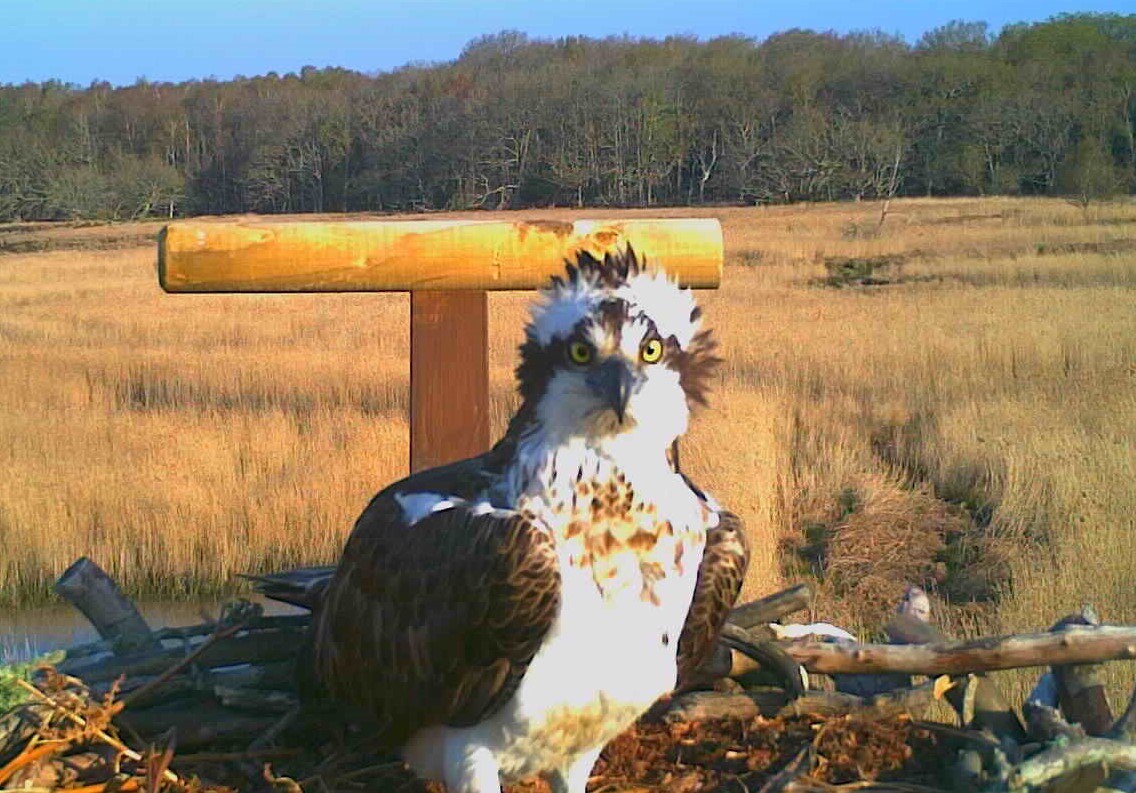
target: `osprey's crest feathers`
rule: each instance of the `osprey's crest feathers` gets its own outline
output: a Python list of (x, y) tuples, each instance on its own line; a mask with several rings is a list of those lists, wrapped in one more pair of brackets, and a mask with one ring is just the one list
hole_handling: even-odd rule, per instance
[(601, 747), (704, 661), (740, 588), (747, 560), (741, 525), (679, 473), (671, 444), (685, 432), (691, 406), (704, 403), (716, 347), (691, 293), (643, 264), (631, 249), (602, 259), (584, 253), (543, 291), (525, 331), (517, 374), (522, 404), (504, 437), (485, 455), (414, 475), (381, 491), (358, 520), (314, 623), (315, 673), (332, 695), (363, 708), (377, 720), (377, 742), (396, 748), (421, 775), (444, 781), (453, 793), (498, 793), (501, 781), (545, 771), (557, 793), (581, 793)]

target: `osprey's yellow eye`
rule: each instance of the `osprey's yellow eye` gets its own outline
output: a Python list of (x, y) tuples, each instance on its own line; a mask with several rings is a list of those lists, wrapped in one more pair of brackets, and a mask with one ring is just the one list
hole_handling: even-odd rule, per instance
[(572, 341), (568, 347), (568, 356), (573, 363), (580, 365), (587, 365), (592, 359), (593, 352), (590, 345), (581, 341)]
[(652, 338), (643, 343), (640, 353), (642, 361), (646, 363), (656, 363), (661, 359), (663, 352), (663, 344), (658, 338)]

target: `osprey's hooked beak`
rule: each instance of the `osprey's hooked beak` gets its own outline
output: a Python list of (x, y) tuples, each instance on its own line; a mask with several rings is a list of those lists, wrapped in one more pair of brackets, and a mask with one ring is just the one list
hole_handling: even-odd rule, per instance
[(586, 381), (591, 390), (609, 407), (614, 411), (619, 422), (623, 424), (626, 408), (634, 381), (634, 375), (627, 361), (620, 356), (610, 356), (586, 375)]

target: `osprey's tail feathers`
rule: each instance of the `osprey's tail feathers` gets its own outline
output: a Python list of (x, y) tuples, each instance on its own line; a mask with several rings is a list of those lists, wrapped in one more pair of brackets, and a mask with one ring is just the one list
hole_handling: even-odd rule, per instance
[(303, 568), (261, 575), (245, 575), (241, 577), (251, 580), (256, 591), (268, 598), (311, 610), (319, 605), (335, 570), (335, 565)]

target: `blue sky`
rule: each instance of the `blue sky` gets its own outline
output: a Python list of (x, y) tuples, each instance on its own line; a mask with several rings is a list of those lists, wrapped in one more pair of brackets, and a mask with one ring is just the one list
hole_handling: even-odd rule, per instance
[(413, 61), (442, 61), (456, 58), (467, 41), (482, 34), (517, 28), (533, 37), (629, 35), (661, 38), (670, 34), (693, 34), (703, 38), (734, 33), (760, 38), (793, 27), (840, 31), (878, 29), (916, 41), (923, 32), (954, 19), (987, 21), (995, 32), (1009, 22), (1042, 20), (1065, 11), (1136, 12), (1136, 2), (1086, 2), (1082, 0), (988, 0), (855, 2), (847, 0), (618, 0), (565, 2), (553, 0), (196, 0), (181, 2), (155, 0), (0, 0), (0, 83), (59, 79), (84, 86), (97, 78), (128, 85), (140, 77), (161, 81), (298, 71), (303, 65), (340, 66), (365, 72), (386, 71)]

